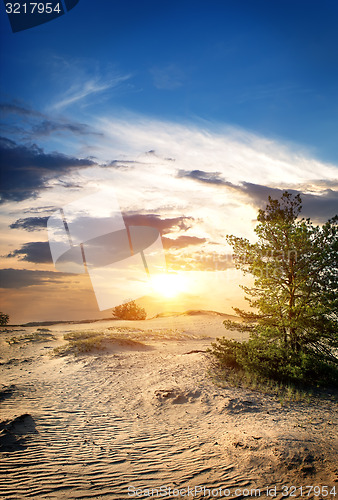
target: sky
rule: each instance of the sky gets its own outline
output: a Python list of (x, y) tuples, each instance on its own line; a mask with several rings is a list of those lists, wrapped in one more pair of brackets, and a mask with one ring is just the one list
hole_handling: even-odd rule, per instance
[(112, 309), (100, 309), (91, 273), (65, 272), (55, 269), (48, 240), (47, 221), (50, 216), (73, 203), (103, 189), (115, 200), (126, 225), (153, 227), (158, 231), (169, 272), (179, 272), (185, 284), (180, 295), (173, 298), (153, 295), (151, 300), (142, 299), (150, 314), (165, 308), (204, 308), (231, 313), (234, 306), (243, 304), (242, 293), (238, 285), (246, 281), (234, 268), (225, 238), (227, 233), (253, 239), (258, 208), (265, 208), (269, 194), (277, 199), (285, 189), (302, 195), (304, 215), (319, 225), (337, 213), (338, 159), (338, 33), (337, 29), (338, 5), (336, 1), (287, 0), (131, 1), (120, 2), (80, 0), (74, 8), (59, 18), (23, 31), (13, 33), (2, 2), (0, 6), (1, 53), (0, 105), (1, 119), (1, 211), (0, 282), (1, 310), (10, 314), (11, 322), (108, 317)]

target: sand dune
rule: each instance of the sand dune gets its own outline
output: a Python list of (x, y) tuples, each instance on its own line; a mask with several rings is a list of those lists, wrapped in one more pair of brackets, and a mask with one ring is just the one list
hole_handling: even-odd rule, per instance
[[(161, 498), (174, 498), (173, 493), (189, 487), (192, 492), (187, 498), (208, 498), (203, 489), (229, 488), (232, 498), (246, 498), (246, 490), (261, 489), (260, 498), (267, 498), (266, 489), (276, 486), (276, 498), (284, 498), (282, 486), (330, 485), (338, 489), (336, 400), (319, 399), (282, 406), (274, 397), (238, 388), (218, 387), (209, 375), (210, 361), (205, 351), (212, 339), (226, 333), (220, 316), (204, 314), (159, 318), (141, 322), (97, 322), (91, 325), (50, 325), (49, 337), (39, 342), (36, 327), (16, 329), (1, 334), (1, 367), (3, 385), (0, 397), (2, 407), (0, 441), (2, 449), (1, 472), (7, 472), (0, 483), (1, 498), (108, 499), (138, 498), (133, 494), (135, 488), (142, 489), (142, 498), (147, 498), (145, 489), (163, 488)], [(72, 355), (56, 356), (52, 354), (54, 347), (64, 347), (63, 333), (93, 331), (113, 337), (110, 346), (77, 356)], [(307, 498), (335, 498), (311, 493)], [(7, 343), (11, 337), (16, 337), (16, 342)], [(297, 490), (296, 497), (302, 498)]]

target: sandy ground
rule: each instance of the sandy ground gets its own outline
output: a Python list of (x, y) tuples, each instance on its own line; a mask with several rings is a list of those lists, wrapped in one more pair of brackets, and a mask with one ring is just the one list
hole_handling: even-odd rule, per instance
[[(246, 498), (252, 496), (263, 498), (334, 498), (334, 487), (338, 498), (337, 429), (337, 400), (333, 396), (306, 402), (296, 402), (283, 406), (273, 397), (245, 389), (216, 386), (209, 374), (210, 359), (204, 351), (215, 337), (226, 335), (221, 317), (209, 315), (160, 318), (139, 322), (104, 322), (82, 325), (53, 325), (48, 328), (55, 338), (43, 342), (22, 341), (12, 344), (5, 342), (11, 337), (36, 332), (37, 328), (15, 328), (1, 333), (1, 435), (2, 453), (0, 489), (1, 498), (71, 499), (186, 498)], [(63, 335), (68, 330), (117, 331), (140, 344), (125, 345), (115, 344), (107, 350), (79, 356), (56, 357), (52, 354), (53, 348), (64, 344)]]

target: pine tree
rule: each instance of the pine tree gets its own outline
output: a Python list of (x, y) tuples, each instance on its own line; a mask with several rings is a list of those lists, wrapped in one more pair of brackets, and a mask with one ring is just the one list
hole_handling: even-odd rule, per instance
[(233, 247), (235, 266), (245, 272), (254, 276), (254, 287), (243, 286), (248, 302), (253, 311), (249, 312), (235, 308), (242, 322), (224, 321), (226, 328), (250, 333), (249, 342), (245, 345), (223, 339), (220, 344), (214, 344), (214, 354), (224, 361), (229, 360), (234, 364), (270, 375), (276, 373), (280, 376), (302, 378), (315, 358), (316, 364), (337, 363), (338, 333), (338, 240), (337, 215), (322, 226), (314, 226), (309, 219), (299, 219), (301, 208), (301, 195), (293, 196), (286, 191), (279, 200), (273, 200), (270, 196), (266, 210), (259, 210), (255, 231), (259, 240), (255, 244), (246, 239), (227, 235), (227, 241)]

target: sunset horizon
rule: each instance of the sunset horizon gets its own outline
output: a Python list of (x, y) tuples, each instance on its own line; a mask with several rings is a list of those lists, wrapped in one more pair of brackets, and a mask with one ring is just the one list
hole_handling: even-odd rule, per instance
[[(233, 276), (232, 251), (224, 236), (232, 234), (255, 241), (254, 229), (258, 211), (266, 206), (269, 195), (278, 200), (285, 190), (302, 196), (302, 217), (310, 217), (315, 224), (323, 224), (337, 212), (337, 152), (333, 128), (335, 96), (332, 41), (337, 35), (331, 30), (333, 17), (322, 11), (321, 44), (325, 59), (321, 62), (316, 55), (304, 57), (312, 36), (307, 29), (319, 14), (313, 2), (305, 14), (300, 7), (292, 6), (295, 17), (287, 16), (291, 6), (280, 3), (255, 11), (247, 0), (237, 5), (216, 5), (210, 10), (201, 3), (195, 5), (196, 15), (189, 29), (193, 45), (183, 36), (190, 11), (185, 5), (177, 18), (178, 4), (170, 8), (151, 2), (144, 8), (113, 7), (122, 27), (113, 33), (102, 11), (95, 11), (95, 22), (91, 20), (90, 0), (81, 0), (68, 14), (45, 24), (13, 34), (5, 15), (1, 16), (2, 40), (9, 50), (1, 55), (3, 68), (1, 116), (2, 120), (1, 157), (2, 161), (1, 226), (0, 274), (2, 306), (14, 322), (60, 317), (77, 318), (93, 314), (96, 306), (92, 285), (85, 275), (57, 272), (51, 256), (47, 222), (51, 215), (104, 189), (115, 198), (125, 225), (151, 227), (160, 234), (167, 270), (200, 273), (199, 295), (209, 302), (208, 287), (212, 286), (215, 308), (230, 312), (241, 298), (241, 275)], [(83, 45), (80, 24), (95, 31), (91, 44)], [(180, 34), (177, 40), (167, 36), (176, 22)], [(122, 29), (124, 22), (134, 27), (132, 36)], [(209, 40), (202, 36), (204, 21), (208, 26)], [(141, 38), (147, 50), (144, 54), (136, 41)], [(135, 298), (143, 296), (135, 280)], [(301, 11), (304, 27), (295, 22)], [(187, 59), (190, 53), (195, 59), (194, 65)], [(198, 309), (202, 301), (198, 296), (195, 304)], [(275, 32), (271, 26), (272, 19), (278, 28)], [(261, 51), (266, 52), (266, 58), (261, 60)], [(153, 36), (159, 43), (152, 45)], [(296, 37), (299, 29), (303, 38)]]

